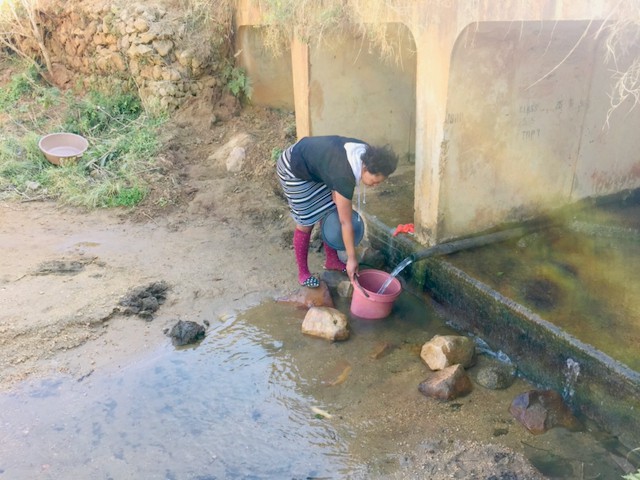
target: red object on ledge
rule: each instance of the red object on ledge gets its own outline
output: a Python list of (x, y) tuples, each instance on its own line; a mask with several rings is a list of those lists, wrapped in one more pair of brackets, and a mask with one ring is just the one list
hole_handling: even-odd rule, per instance
[(400, 233), (413, 234), (414, 232), (414, 224), (399, 224), (396, 228), (393, 234), (394, 238), (396, 236)]

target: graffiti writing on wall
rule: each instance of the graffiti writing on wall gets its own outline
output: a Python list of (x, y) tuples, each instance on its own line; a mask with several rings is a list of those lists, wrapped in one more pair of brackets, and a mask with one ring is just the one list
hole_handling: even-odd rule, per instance
[(539, 128), (537, 129), (533, 129), (525, 130), (521, 131), (521, 139), (524, 140), (536, 140), (540, 139), (540, 130)]
[(446, 125), (447, 124), (453, 124), (461, 122), (463, 119), (463, 114), (461, 113), (451, 113), (447, 112), (445, 120)]

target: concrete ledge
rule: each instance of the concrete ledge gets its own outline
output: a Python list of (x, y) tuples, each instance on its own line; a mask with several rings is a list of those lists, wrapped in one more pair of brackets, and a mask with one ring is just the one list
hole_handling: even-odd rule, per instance
[[(546, 388), (551, 388), (564, 395), (572, 408), (598, 424), (604, 429), (617, 436), (626, 447), (633, 449), (640, 445), (640, 374), (570, 335), (525, 307), (502, 295), (440, 258), (423, 259), (405, 269), (402, 275), (409, 290), (419, 294), (425, 292), (437, 301), (448, 307), (456, 327), (479, 336), (495, 351), (500, 351), (508, 355), (527, 379)], [(391, 229), (372, 216), (365, 216), (367, 223), (367, 237), (372, 247), (382, 251), (389, 265), (394, 266), (413, 253), (424, 248), (407, 235), (393, 237)]]
[[(463, 330), (474, 333), (486, 341), (493, 350), (504, 352), (517, 366), (519, 371), (532, 382), (565, 394), (570, 405), (576, 411), (593, 420), (614, 435), (618, 435), (623, 443), (630, 448), (636, 448), (640, 441), (640, 374), (575, 338), (521, 305), (505, 297), (443, 260), (426, 260), (425, 290), (436, 300), (446, 305), (453, 310), (456, 326)], [(580, 371), (572, 381), (571, 375), (575, 370), (576, 361)]]

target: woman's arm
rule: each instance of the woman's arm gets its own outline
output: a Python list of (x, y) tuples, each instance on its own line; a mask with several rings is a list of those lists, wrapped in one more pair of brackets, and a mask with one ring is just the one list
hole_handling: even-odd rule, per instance
[(354, 238), (354, 233), (352, 221), (352, 204), (351, 200), (343, 196), (336, 191), (332, 191), (333, 199), (337, 207), (337, 210), (341, 226), (341, 232), (347, 256), (347, 273), (351, 281), (354, 281), (354, 276), (358, 270), (358, 263), (356, 253)]

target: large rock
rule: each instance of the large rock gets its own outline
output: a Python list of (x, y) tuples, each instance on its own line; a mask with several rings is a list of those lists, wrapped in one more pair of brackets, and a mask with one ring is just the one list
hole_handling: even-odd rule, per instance
[(580, 423), (565, 404), (560, 394), (552, 390), (531, 390), (520, 395), (513, 400), (509, 410), (512, 415), (530, 432), (534, 434), (541, 434), (556, 426), (561, 426), (571, 430), (576, 430), (580, 429)]
[(245, 148), (241, 147), (234, 147), (231, 151), (226, 161), (226, 165), (227, 171), (234, 173), (238, 173), (242, 170), (246, 157), (246, 153)]
[(346, 315), (334, 308), (328, 307), (311, 307), (307, 313), (302, 324), (302, 333), (332, 341), (347, 340), (349, 337), (348, 323)]
[(466, 368), (474, 364), (475, 356), (475, 345), (472, 340), (465, 336), (448, 335), (444, 336), (436, 335), (428, 342), (423, 345), (420, 355), (424, 362), (433, 370), (441, 370), (450, 366), (459, 364)]
[(239, 147), (245, 149), (253, 143), (253, 139), (251, 135), (245, 132), (242, 132), (235, 135), (227, 142), (208, 157), (207, 161), (214, 163), (226, 169), (226, 163), (233, 150)]
[(419, 385), (418, 390), (426, 396), (442, 400), (451, 400), (467, 394), (472, 391), (472, 385), (470, 380), (462, 365), (457, 365), (447, 367), (440, 371), (433, 373)]
[(279, 298), (276, 300), (281, 303), (293, 303), (308, 307), (334, 307), (334, 303), (328, 286), (324, 281), (320, 281), (320, 286), (316, 288), (301, 287), (290, 294)]
[(205, 335), (205, 328), (201, 325), (192, 321), (185, 321), (179, 320), (171, 329), (167, 334), (172, 340), (173, 346), (181, 346), (196, 343), (203, 339)]

